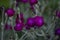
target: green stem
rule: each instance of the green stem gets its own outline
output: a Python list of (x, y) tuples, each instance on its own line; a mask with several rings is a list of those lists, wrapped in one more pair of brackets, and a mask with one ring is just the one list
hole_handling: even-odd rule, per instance
[[(10, 23), (12, 25), (12, 29), (14, 33), (15, 40), (18, 40), (18, 36), (15, 30), (14, 29), (14, 17), (10, 17), (9, 20), (11, 20)], [(14, 4), (14, 8), (13, 8), (15, 11), (15, 15), (17, 11), (16, 8), (16, 0), (15, 2), (14, 0), (12, 4), (10, 2), (10, 6), (12, 6), (13, 3)], [(12, 0), (11, 0), (11, 1), (12, 1)]]
[(3, 38), (4, 36), (4, 10), (5, 10), (3, 6), (2, 17), (2, 24), (1, 22), (2, 27), (1, 38), (1, 40), (5, 39)]

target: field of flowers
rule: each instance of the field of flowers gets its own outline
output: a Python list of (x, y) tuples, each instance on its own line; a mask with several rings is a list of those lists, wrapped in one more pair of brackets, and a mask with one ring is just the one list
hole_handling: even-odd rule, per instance
[(0, 40), (60, 40), (60, 0), (0, 0)]

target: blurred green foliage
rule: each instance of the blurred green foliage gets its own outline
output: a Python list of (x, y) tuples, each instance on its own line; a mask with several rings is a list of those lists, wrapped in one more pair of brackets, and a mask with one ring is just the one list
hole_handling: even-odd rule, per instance
[(9, 7), (9, 0), (0, 0), (0, 7), (3, 6), (6, 8)]

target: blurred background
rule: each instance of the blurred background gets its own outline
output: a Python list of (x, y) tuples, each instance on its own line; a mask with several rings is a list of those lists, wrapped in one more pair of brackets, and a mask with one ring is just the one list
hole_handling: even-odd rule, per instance
[[(39, 29), (37, 28), (38, 29), (33, 31), (34, 34), (34, 31), (36, 31), (38, 34), (35, 34), (34, 35), (31, 33), (32, 37), (30, 36), (30, 33), (28, 33), (29, 35), (28, 36), (27, 35), (25, 37), (28, 37), (25, 39), (21, 37), (24, 36), (24, 35), (26, 31), (28, 32), (30, 32), (31, 30), (30, 31), (27, 31), (27, 30), (22, 30), (25, 31), (25, 32), (20, 31), (18, 32), (17, 30), (16, 35), (15, 35), (14, 31), (11, 30), (4, 30), (4, 33), (3, 33), (4, 34), (3, 40), (19, 40), (19, 39), (21, 40), (60, 40), (59, 38), (59, 36), (57, 36), (54, 34), (54, 32), (56, 28), (59, 28), (60, 25), (60, 18), (58, 18), (56, 17), (56, 10), (59, 10), (60, 11), (60, 0), (38, 0), (39, 3), (35, 5), (38, 5), (35, 7), (36, 9), (35, 10), (37, 10), (37, 12), (40, 17), (42, 15), (44, 18), (45, 23), (44, 26), (42, 26), (42, 28)], [(14, 8), (15, 7), (13, 2), (15, 1), (15, 0), (12, 1), (12, 0), (0, 0), (0, 39), (1, 39), (1, 32), (3, 31), (1, 30), (2, 26), (1, 26), (1, 22), (2, 22), (2, 14), (3, 12), (2, 9), (3, 9), (3, 6), (6, 11), (9, 8), (11, 3), (13, 3), (12, 5), (11, 8)], [(26, 11), (26, 9), (30, 8), (30, 5), (28, 3), (27, 4), (19, 3), (19, 6), (18, 6), (18, 11), (20, 11), (23, 12), (24, 15), (25, 22), (28, 17), (31, 17), (34, 16), (35, 14), (34, 12), (36, 12), (36, 11), (33, 11), (29, 9), (29, 10)], [(14, 15), (14, 20), (15, 20), (16, 15)], [(7, 20), (5, 19), (5, 16), (3, 17), (4, 18), (4, 21)], [(40, 32), (42, 30), (42, 32)], [(44, 34), (44, 36), (42, 34)], [(12, 38), (12, 39), (9, 39)], [(19, 9), (21, 9), (19, 10)], [(41, 12), (43, 12), (41, 13)], [(10, 20), (8, 19), (8, 20)], [(38, 35), (36, 36), (36, 35)], [(5, 12), (5, 11), (4, 11)], [(4, 14), (5, 15), (5, 14)], [(18, 36), (17, 36), (18, 35)], [(16, 37), (15, 37), (16, 36)], [(32, 37), (33, 37), (33, 38)], [(21, 38), (21, 39), (20, 39)], [(33, 39), (34, 38), (34, 39)]]

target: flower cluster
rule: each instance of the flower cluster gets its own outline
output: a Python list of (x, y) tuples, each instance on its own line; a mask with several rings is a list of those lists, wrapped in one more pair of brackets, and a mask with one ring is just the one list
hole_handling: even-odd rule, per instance
[[(29, 7), (27, 9), (31, 9), (33, 11), (33, 13), (35, 12), (36, 9), (35, 7), (37, 3), (37, 5), (40, 5), (38, 4), (38, 0), (16, 0), (16, 3), (15, 6), (16, 6), (16, 9), (13, 8), (9, 8), (7, 10), (5, 10), (5, 13), (8, 18), (12, 18), (13, 19), (13, 17), (16, 17), (14, 18), (14, 26), (11, 25), (11, 23), (10, 24), (8, 22), (7, 23), (5, 23), (5, 25), (4, 25), (5, 27), (4, 28), (5, 28), (5, 30), (13, 30), (14, 29), (14, 31), (16, 31), (17, 32), (18, 31), (18, 32), (23, 30), (29, 30), (30, 33), (31, 30), (30, 29), (32, 28), (35, 29), (36, 28), (38, 29), (38, 28), (45, 27), (45, 21), (46, 20), (45, 17), (42, 15), (39, 16), (36, 11), (36, 14), (34, 14), (33, 16), (31, 16), (26, 19), (25, 19), (25, 17), (24, 17), (25, 15), (24, 15), (24, 12), (21, 11), (21, 9), (20, 10), (18, 9), (18, 11), (17, 11), (17, 8), (21, 7), (19, 6), (19, 3), (25, 5), (25, 4), (29, 4)], [(55, 28), (54, 35), (57, 35), (60, 36), (60, 27), (56, 29)], [(56, 18), (60, 19), (60, 10), (56, 10), (55, 14), (56, 14)], [(43, 11), (42, 11), (43, 10), (44, 7), (41, 7), (41, 9), (39, 9), (39, 11), (42, 11), (40, 14), (43, 14)], [(47, 23), (47, 25), (50, 25), (50, 24), (48, 24), (48, 23), (50, 23), (50, 22), (48, 22), (49, 21), (49, 18), (48, 18), (48, 21), (46, 23)], [(42, 33), (44, 36), (46, 38), (45, 36), (46, 34), (44, 34), (43, 30)], [(37, 32), (35, 31), (35, 32), (39, 36), (40, 34)], [(49, 28), (50, 26), (45, 29), (47, 30), (47, 28), (48, 28), (48, 31), (49, 31)], [(12, 24), (13, 24), (13, 21), (12, 20), (9, 20), (11, 22), (12, 21)], [(44, 10), (45, 11), (46, 8)], [(31, 7), (29, 8), (29, 7)], [(41, 10), (41, 9), (43, 9)], [(25, 7), (24, 7), (25, 8)], [(24, 11), (24, 10), (23, 10)], [(37, 11), (38, 11), (38, 10)], [(55, 17), (55, 16), (54, 16)], [(53, 18), (53, 17), (52, 17)], [(41, 31), (41, 30), (40, 30)]]

